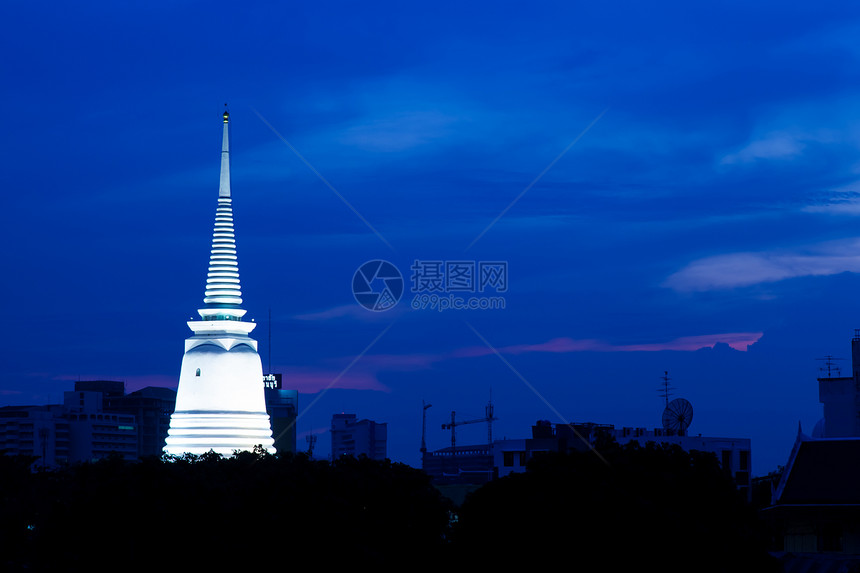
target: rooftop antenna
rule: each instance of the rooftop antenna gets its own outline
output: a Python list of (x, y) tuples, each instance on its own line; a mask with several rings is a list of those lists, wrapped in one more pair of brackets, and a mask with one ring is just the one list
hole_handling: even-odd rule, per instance
[(269, 308), (268, 315), (268, 374), (272, 374), (271, 361), (272, 352), (271, 335), (272, 331), (271, 312), (271, 308)]
[(669, 382), (671, 379), (668, 375), (668, 371), (664, 371), (662, 387), (657, 391), (661, 391), (660, 396), (665, 399), (665, 407), (662, 416), (662, 424), (665, 431), (670, 435), (685, 436), (693, 417), (693, 408), (689, 401), (683, 398), (676, 398), (670, 402), (669, 398), (674, 387), (670, 386)]
[[(818, 369), (822, 373), (826, 372), (826, 378), (833, 378), (833, 372), (835, 371), (837, 377), (841, 375), (841, 370), (839, 366), (836, 365), (834, 361), (843, 360), (842, 358), (836, 358), (829, 354), (821, 358), (817, 358), (816, 360), (824, 361), (824, 366)], [(855, 337), (857, 334), (857, 330), (855, 330)]]
[(428, 404), (422, 399), (422, 405), (423, 409), (422, 414), (422, 431), (421, 446), (420, 450), (423, 455), (426, 451), (426, 444), (425, 440), (426, 430), (426, 412), (433, 404)]
[(317, 437), (315, 434), (310, 434), (306, 436), (306, 440), (308, 444), (308, 449), (307, 453), (309, 458), (313, 458), (313, 451), (314, 447)]
[(662, 388), (658, 388), (659, 396), (665, 399), (665, 407), (668, 407), (669, 403), (669, 398), (671, 394), (671, 390), (675, 388), (670, 386), (669, 382), (671, 379), (668, 375), (668, 371), (664, 371), (664, 375), (660, 378), (663, 380)]
[(493, 441), (492, 434), (492, 422), (498, 418), (494, 418), (494, 406), (492, 400), (492, 389), (490, 389), (490, 398), (485, 408), (486, 419), (488, 426), (488, 444), (491, 448)]

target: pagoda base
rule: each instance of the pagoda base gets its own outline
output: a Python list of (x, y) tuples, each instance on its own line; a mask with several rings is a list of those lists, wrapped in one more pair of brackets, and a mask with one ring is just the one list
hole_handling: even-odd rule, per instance
[(197, 411), (199, 412), (173, 412), (164, 450), (167, 455), (181, 455), (187, 453), (199, 455), (212, 451), (225, 456), (231, 456), (237, 451), (253, 451), (256, 446), (261, 446), (269, 453), (275, 452), (269, 416), (265, 413)]

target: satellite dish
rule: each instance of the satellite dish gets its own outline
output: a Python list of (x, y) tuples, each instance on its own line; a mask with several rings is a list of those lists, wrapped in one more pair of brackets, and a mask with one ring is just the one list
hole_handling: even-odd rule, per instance
[(690, 425), (693, 417), (693, 409), (691, 403), (685, 399), (678, 398), (671, 401), (664, 410), (662, 417), (662, 426), (668, 431), (683, 436)]

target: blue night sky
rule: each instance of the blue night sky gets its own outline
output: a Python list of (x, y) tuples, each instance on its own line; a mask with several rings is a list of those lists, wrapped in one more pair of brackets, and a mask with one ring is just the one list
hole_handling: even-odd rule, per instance
[[(218, 185), (222, 104), (230, 105), (234, 207), (245, 307), (257, 322), (264, 368), (269, 360), (267, 313), (272, 312), (272, 368), (300, 393), (299, 448), (309, 433), (318, 433), (317, 454), (328, 455), (330, 415), (341, 411), (389, 423), (389, 456), (418, 466), (422, 399), (428, 400), (428, 448), (446, 447), (451, 435), (438, 429), (454, 409), (460, 417), (480, 417), (492, 391), (496, 437), (526, 437), (536, 419), (657, 427), (661, 417), (660, 376), (668, 369), (676, 395), (693, 402), (692, 434), (751, 438), (756, 475), (785, 463), (800, 421), (808, 433), (821, 415), (816, 378), (827, 353), (850, 373), (850, 338), (860, 319), (860, 9), (844, 3), (726, 2), (707, 6), (673, 3), (255, 3), (250, 8), (207, 2), (176, 2), (168, 10), (146, 2), (42, 6), (18, 1), (6, 3), (2, 22), (1, 183), (4, 194), (4, 319), (0, 403), (57, 403), (77, 379), (125, 379), (128, 389), (177, 384), (188, 320), (202, 302)], [(409, 268), (415, 260), (508, 261), (509, 284), (504, 310), (412, 310)], [(373, 313), (356, 304), (350, 286), (355, 269), (373, 258), (391, 261), (406, 276), (407, 293), (394, 310)], [(458, 444), (486, 440), (485, 424), (460, 427)]]

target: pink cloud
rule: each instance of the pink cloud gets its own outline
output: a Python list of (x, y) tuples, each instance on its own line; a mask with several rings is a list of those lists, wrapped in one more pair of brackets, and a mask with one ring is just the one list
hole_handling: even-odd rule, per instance
[(297, 367), (285, 367), (278, 370), (283, 374), (283, 386), (304, 393), (317, 393), (328, 388), (335, 389), (346, 389), (369, 390), (387, 392), (391, 391), (377, 379), (375, 374), (351, 369), (344, 374), (340, 371)]
[(533, 352), (567, 353), (571, 352), (590, 351), (607, 351), (611, 347), (599, 341), (589, 339), (581, 340), (576, 340), (568, 338), (556, 338), (543, 343), (509, 346), (501, 349), (501, 352), (512, 354), (519, 354)]
[[(724, 343), (738, 351), (746, 351), (763, 336), (763, 332), (736, 332), (682, 337), (662, 342), (620, 345), (616, 345), (593, 339), (574, 339), (563, 337), (540, 343), (504, 346), (497, 349), (500, 354), (516, 355), (536, 352), (540, 353), (603, 352), (695, 351), (704, 348), (712, 348), (719, 343)], [(487, 347), (478, 345), (454, 350), (449, 353), (434, 354), (368, 355), (361, 358), (354, 368), (374, 372), (374, 374), (367, 373), (349, 374), (353, 378), (341, 385), (341, 380), (334, 386), (387, 391), (387, 387), (378, 382), (375, 373), (381, 370), (413, 370), (431, 367), (434, 363), (457, 358), (474, 358), (495, 354), (494, 350)], [(321, 380), (309, 379), (308, 388), (324, 388), (336, 374), (328, 371)]]
[(357, 304), (351, 304), (336, 307), (313, 313), (300, 314), (292, 317), (299, 320), (325, 320), (342, 317), (363, 318), (371, 312), (361, 307)]
[[(360, 370), (357, 365), (338, 378), (342, 371), (330, 369), (319, 369), (300, 367), (282, 367), (275, 370), (282, 373), (285, 387), (305, 393), (316, 393), (328, 387), (336, 379), (331, 388), (370, 390), (389, 392), (390, 389), (377, 380), (375, 373)], [(53, 376), (54, 380), (69, 382), (77, 380), (111, 380), (125, 382), (125, 392), (132, 392), (148, 386), (166, 387), (176, 389), (178, 385), (178, 373), (174, 375), (146, 375), (121, 377), (98, 375), (63, 375)], [(417, 362), (407, 355), (387, 357), (394, 363), (399, 359), (402, 363)], [(363, 357), (362, 362), (370, 358), (370, 362), (385, 362), (382, 360), (373, 360), (373, 357)]]
[[(304, 393), (317, 393), (329, 388), (390, 392), (389, 388), (380, 382), (377, 376), (378, 372), (384, 370), (410, 371), (432, 367), (434, 363), (457, 358), (471, 358), (492, 355), (495, 351), (485, 346), (475, 345), (440, 354), (381, 354), (364, 356), (344, 374), (341, 369), (290, 366), (277, 368), (284, 376), (283, 380), (285, 387)], [(616, 345), (592, 339), (555, 338), (542, 343), (511, 345), (497, 348), (501, 354), (516, 355), (529, 353), (618, 352), (692, 351), (704, 348), (712, 348), (718, 343), (724, 343), (739, 351), (746, 351), (763, 336), (763, 332), (736, 332), (682, 337), (664, 342)], [(179, 375), (149, 375), (118, 377), (66, 375), (53, 377), (57, 380), (68, 381), (78, 379), (91, 380), (106, 379), (120, 380), (126, 383), (126, 391), (131, 392), (147, 386), (176, 388)], [(351, 358), (341, 360), (345, 366)]]
[[(678, 351), (693, 351), (708, 347), (712, 348), (718, 343), (724, 343), (739, 351), (745, 351), (763, 336), (763, 332), (739, 332), (682, 337), (663, 342), (621, 345), (614, 345), (597, 340), (587, 339), (556, 338), (542, 343), (514, 345), (497, 348), (500, 353), (515, 355), (535, 352), (564, 353), (590, 351), (595, 352), (647, 352), (671, 350)], [(451, 357), (477, 357), (495, 353), (487, 346), (475, 346), (460, 349), (452, 353)]]
[(401, 304), (389, 310), (382, 312), (373, 312), (355, 303), (335, 307), (316, 312), (295, 315), (291, 318), (306, 321), (317, 321), (328, 320), (346, 317), (361, 320), (366, 322), (377, 321), (382, 319), (389, 320), (394, 316), (401, 315), (408, 310), (408, 306)]
[(444, 355), (422, 354), (406, 354), (400, 355), (381, 354), (377, 355), (366, 355), (360, 361), (365, 365), (383, 366), (400, 370), (414, 370), (429, 367), (434, 363), (444, 359)]
[(129, 376), (124, 378), (126, 385), (126, 392), (132, 392), (142, 388), (152, 386), (176, 389), (179, 381), (178, 371), (176, 375), (157, 375)]
[(615, 347), (615, 351), (659, 351), (663, 350), (692, 351), (707, 347), (713, 348), (718, 343), (726, 343), (732, 348), (739, 351), (747, 351), (749, 347), (757, 342), (763, 336), (763, 332), (742, 332), (740, 333), (730, 333), (684, 337), (678, 338), (668, 342), (632, 345)]
[(178, 385), (178, 380), (179, 376), (177, 371), (177, 375), (164, 375), (160, 374), (125, 376), (107, 376), (103, 374), (97, 375), (57, 375), (52, 377), (53, 380), (68, 382), (80, 380), (86, 381), (99, 380), (121, 381), (125, 383), (125, 392), (132, 392), (148, 386), (165, 387), (175, 389)]

